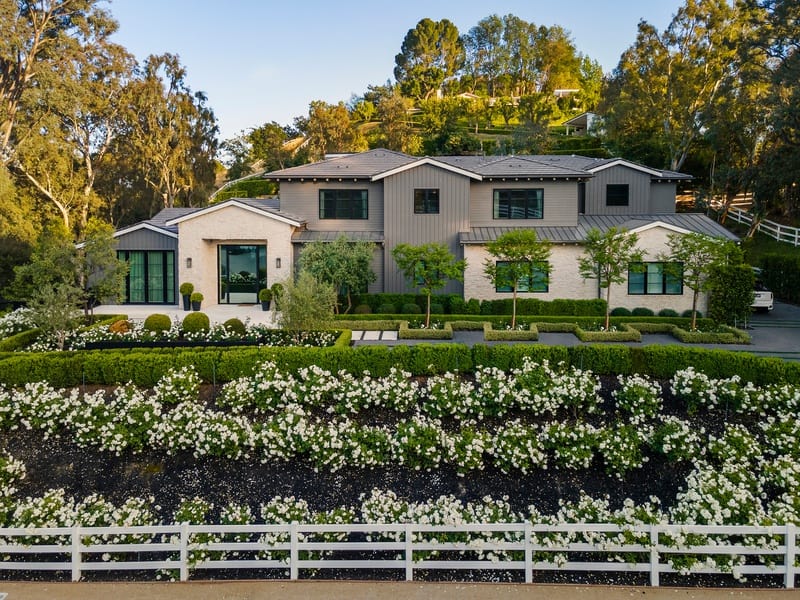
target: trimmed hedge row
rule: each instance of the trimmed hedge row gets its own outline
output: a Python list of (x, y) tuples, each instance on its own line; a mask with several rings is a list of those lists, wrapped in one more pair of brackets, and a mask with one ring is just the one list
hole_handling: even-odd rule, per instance
[[(26, 347), (33, 343), (40, 336), (40, 329), (34, 328), (20, 332), (16, 334), (0, 340), (0, 352), (12, 352)], [(94, 317), (97, 319), (93, 324), (82, 327), (82, 331), (96, 327), (105, 326), (109, 326), (117, 321), (127, 319), (127, 315), (107, 315), (102, 318)]]
[(375, 376), (386, 376), (392, 366), (420, 375), (451, 371), (470, 372), (476, 364), (506, 369), (520, 367), (524, 356), (539, 361), (561, 362), (604, 375), (639, 373), (659, 378), (669, 378), (678, 370), (692, 366), (713, 378), (724, 378), (737, 375), (756, 384), (784, 382), (800, 384), (800, 363), (789, 363), (776, 358), (761, 358), (748, 353), (657, 345), (631, 347), (619, 345), (581, 345), (570, 347), (522, 344), (489, 346), (481, 344), (473, 347), (457, 344), (419, 344), (411, 346), (375, 346), (316, 348), (245, 347), (232, 349), (211, 348), (31, 353), (0, 353), (0, 384), (21, 386), (28, 382), (45, 381), (57, 387), (69, 387), (85, 384), (116, 384), (130, 381), (139, 386), (151, 387), (171, 369), (194, 365), (205, 382), (220, 383), (251, 374), (256, 364), (271, 360), (282, 370), (292, 371), (313, 365), (335, 372), (342, 370), (358, 375), (366, 371)]
[(763, 270), (763, 278), (766, 285), (774, 294), (777, 299), (792, 303), (800, 303), (800, 255), (787, 255), (770, 253), (761, 257), (760, 266)]

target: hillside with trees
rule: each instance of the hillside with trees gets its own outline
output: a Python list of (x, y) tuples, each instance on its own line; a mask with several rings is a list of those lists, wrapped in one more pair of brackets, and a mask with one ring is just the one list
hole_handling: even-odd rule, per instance
[[(266, 119), (229, 140), (219, 140), (215, 115), (204, 94), (188, 87), (186, 67), (170, 51), (140, 59), (111, 39), (119, 24), (100, 0), (0, 1), (0, 210), (0, 290), (8, 284), (13, 266), (26, 262), (33, 241), (50, 222), (61, 222), (75, 241), (81, 239), (92, 217), (119, 227), (147, 219), (164, 207), (205, 205), (222, 180), (254, 179), (231, 185), (213, 200), (236, 195), (267, 195), (278, 190), (256, 178), (260, 173), (320, 159), (327, 154), (383, 147), (416, 155), (542, 153), (619, 156), (653, 166), (692, 173), (699, 196), (732, 199), (743, 192), (753, 194), (756, 215), (798, 222), (800, 157), (800, 4), (791, 0), (688, 0), (664, 29), (642, 20), (614, 70), (605, 76), (598, 61), (581, 52), (565, 26), (538, 24), (515, 15), (489, 15), (464, 32), (449, 20), (422, 19), (397, 42), (398, 54), (386, 57), (386, 70), (395, 77), (335, 103), (315, 100), (288, 125)], [(563, 122), (587, 110), (601, 115), (600, 125), (587, 135), (567, 135)]]

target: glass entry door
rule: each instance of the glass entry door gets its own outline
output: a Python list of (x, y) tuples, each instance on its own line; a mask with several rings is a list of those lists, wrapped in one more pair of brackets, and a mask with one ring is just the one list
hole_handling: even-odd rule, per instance
[(258, 292), (266, 286), (266, 245), (220, 245), (218, 249), (219, 265), (219, 304), (253, 304), (258, 302)]

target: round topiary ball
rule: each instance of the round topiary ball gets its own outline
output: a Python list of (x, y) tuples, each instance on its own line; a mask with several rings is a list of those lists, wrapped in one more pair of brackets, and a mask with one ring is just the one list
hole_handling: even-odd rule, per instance
[(367, 304), (360, 304), (354, 308), (354, 314), (370, 314), (373, 312), (372, 311), (371, 307)]
[(397, 310), (395, 305), (391, 303), (385, 303), (378, 306), (377, 311), (380, 314), (396, 314)]
[(644, 307), (635, 307), (631, 312), (632, 316), (654, 316), (654, 311), (648, 308)]
[(430, 307), (431, 313), (432, 314), (444, 314), (444, 307), (442, 304), (438, 303), (431, 303)]
[(415, 303), (407, 303), (402, 305), (401, 310), (401, 314), (422, 314), (422, 309)]
[(631, 316), (631, 311), (628, 309), (624, 307), (618, 307), (613, 309), (610, 313), (611, 316)]
[(227, 330), (235, 334), (240, 336), (244, 336), (246, 332), (246, 328), (244, 324), (240, 319), (236, 318), (232, 318), (225, 321), (223, 325)]
[[(692, 309), (688, 309), (684, 311), (683, 312), (681, 316), (685, 318), (691, 318), (692, 316)], [(697, 318), (702, 318), (703, 314), (699, 311), (697, 311)]]
[(169, 316), (162, 314), (151, 314), (144, 320), (143, 328), (147, 331), (158, 333), (159, 332), (168, 331), (172, 324)]
[(210, 323), (209, 318), (205, 313), (199, 312), (194, 312), (187, 315), (182, 322), (182, 328), (185, 333), (196, 333), (210, 330)]
[(664, 308), (666, 309), (661, 309), (658, 313), (659, 318), (660, 317), (678, 317), (679, 315), (677, 311), (673, 310), (674, 309)]

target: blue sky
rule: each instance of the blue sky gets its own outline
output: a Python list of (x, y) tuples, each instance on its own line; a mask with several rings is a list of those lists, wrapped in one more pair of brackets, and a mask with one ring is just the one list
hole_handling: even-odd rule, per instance
[(381, 84), (393, 78), (394, 56), (399, 52), (404, 36), (421, 18), (450, 19), (463, 34), (489, 14), (512, 14), (538, 25), (560, 25), (569, 31), (578, 50), (601, 63), (606, 73), (615, 67), (622, 52), (634, 42), (638, 20), (645, 19), (661, 30), (666, 27), (683, 0), (499, 0), (494, 2), (474, 1), (405, 0), (401, 2), (378, 0), (230, 0), (223, 2), (208, 0), (112, 0), (108, 8), (121, 25), (114, 39), (142, 60), (148, 55), (169, 52), (179, 55), (187, 71), (190, 88), (204, 91), (219, 121), (221, 140), (272, 120), (289, 125), (295, 116), (306, 114), (310, 101), (338, 102), (364, 92), (369, 84)]

